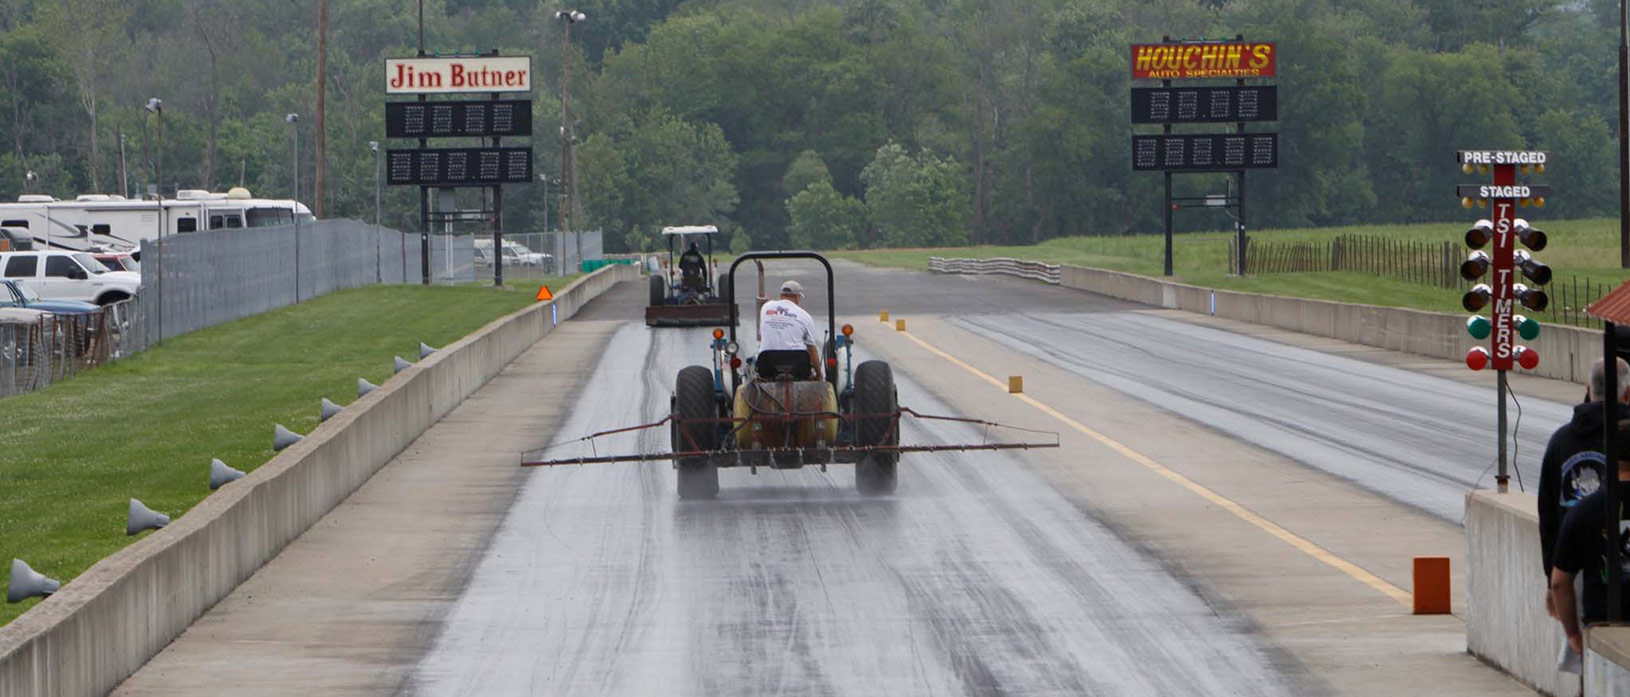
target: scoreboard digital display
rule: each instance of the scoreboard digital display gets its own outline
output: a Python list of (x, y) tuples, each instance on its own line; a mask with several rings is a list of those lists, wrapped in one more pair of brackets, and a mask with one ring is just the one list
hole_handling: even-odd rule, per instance
[(1131, 118), (1133, 124), (1164, 124), (1274, 121), (1278, 119), (1277, 86), (1228, 86), (1214, 87), (1132, 88)]
[(532, 136), (532, 102), (528, 100), (483, 101), (387, 102), (386, 107), (387, 138), (491, 137)]
[(451, 186), (478, 186), (529, 183), (533, 180), (533, 150), (529, 147), (488, 147), (478, 148), (392, 149), (387, 151), (385, 167), (387, 183), (391, 185)]
[(1276, 168), (1278, 156), (1277, 133), (1251, 133), (1247, 134), (1186, 134), (1134, 135), (1132, 142), (1132, 158), (1134, 171), (1232, 171), (1250, 169)]

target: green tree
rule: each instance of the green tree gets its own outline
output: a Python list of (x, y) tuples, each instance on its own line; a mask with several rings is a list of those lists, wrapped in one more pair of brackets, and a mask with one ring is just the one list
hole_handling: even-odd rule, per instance
[(753, 250), (753, 245), (751, 237), (745, 228), (738, 227), (732, 234), (730, 238), (730, 252), (734, 255), (741, 255)]
[(964, 173), (953, 159), (938, 157), (926, 151), (911, 155), (897, 143), (890, 143), (879, 149), (875, 158), (862, 172), (861, 178), (867, 187), (866, 207), (872, 222), (881, 236), (879, 242), (890, 247), (960, 246), (966, 244), (970, 205)]
[(650, 237), (663, 225), (700, 224), (727, 219), (739, 199), (732, 181), (737, 160), (717, 125), (691, 123), (663, 110), (651, 110), (633, 119), (620, 118), (610, 131), (592, 136), (577, 152), (580, 200), (590, 220), (607, 232), (609, 239), (624, 241), (629, 249), (642, 249), (650, 244)]
[(828, 182), (818, 180), (786, 202), (790, 221), (789, 243), (793, 248), (822, 250), (853, 249), (865, 232), (867, 213), (865, 203), (839, 194)]
[(829, 188), (832, 184), (832, 177), (825, 163), (814, 150), (804, 150), (788, 167), (782, 179), (782, 188), (788, 198), (793, 197), (819, 182), (825, 182)]

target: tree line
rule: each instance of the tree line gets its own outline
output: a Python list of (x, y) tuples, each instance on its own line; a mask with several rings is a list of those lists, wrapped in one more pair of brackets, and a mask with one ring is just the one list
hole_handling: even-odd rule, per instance
[[(1452, 220), (1463, 216), (1449, 187), (1465, 181), (1451, 155), (1459, 148), (1539, 148), (1553, 153), (1545, 181), (1557, 189), (1546, 217), (1604, 216), (1617, 212), (1616, 119), (1617, 4), (1608, 0), (914, 0), (583, 0), (569, 55), (553, 10), (533, 0), (428, 0), (425, 37), (430, 50), (491, 50), (534, 55), (537, 170), (551, 177), (558, 171), (561, 67), (572, 62), (578, 221), (605, 230), (611, 249), (651, 247), (662, 224), (716, 223), (730, 232), (736, 248), (912, 246), (1034, 242), (1060, 236), (1133, 234), (1161, 230), (1161, 176), (1130, 171), (1129, 44), (1175, 37), (1244, 37), (1278, 43), (1280, 107), (1281, 146), (1280, 169), (1250, 174), (1249, 223), (1254, 228)], [(145, 99), (165, 99), (164, 187), (218, 189), (242, 183), (263, 196), (291, 195), (293, 132), (286, 113), (309, 114), (315, 101), (315, 0), (0, 0), (0, 118), (12, 137), (0, 158), (0, 197), (38, 190), (54, 194), (137, 191), (152, 183), (160, 148)], [(412, 55), (417, 43), (417, 5), (405, 0), (355, 0), (330, 6), (327, 210), (336, 215), (371, 218), (375, 164), (368, 141), (383, 141), (383, 57)], [(511, 231), (551, 229), (559, 221), (558, 181), (507, 189), (504, 220)], [(386, 224), (417, 228), (416, 190), (388, 190)], [(1180, 177), (1179, 196), (1223, 192), (1221, 175)], [(1181, 211), (1183, 229), (1217, 229), (1230, 224), (1218, 211)], [(313, 156), (309, 131), (300, 138), (302, 168)]]

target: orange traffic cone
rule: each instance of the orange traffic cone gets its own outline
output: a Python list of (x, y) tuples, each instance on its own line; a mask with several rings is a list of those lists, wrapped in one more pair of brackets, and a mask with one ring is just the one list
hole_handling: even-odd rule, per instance
[(539, 301), (553, 300), (553, 295), (545, 283), (544, 285), (540, 285), (540, 289), (537, 294), (536, 299)]

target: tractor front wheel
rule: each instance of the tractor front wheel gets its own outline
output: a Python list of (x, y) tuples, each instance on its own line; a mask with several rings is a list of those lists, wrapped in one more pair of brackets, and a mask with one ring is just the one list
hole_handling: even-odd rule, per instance
[[(718, 408), (716, 403), (713, 376), (710, 370), (701, 366), (690, 366), (681, 370), (677, 378), (673, 409), (672, 446), (674, 452), (714, 451), (718, 449)], [(719, 492), (718, 469), (710, 456), (682, 458), (677, 459), (678, 495), (683, 499), (713, 499)]]
[[(899, 440), (897, 395), (890, 366), (887, 362), (873, 360), (861, 363), (854, 371), (854, 413), (856, 420), (856, 445), (866, 447), (898, 445)], [(898, 452), (871, 451), (860, 456), (856, 464), (856, 488), (862, 495), (888, 495), (896, 490)]]

